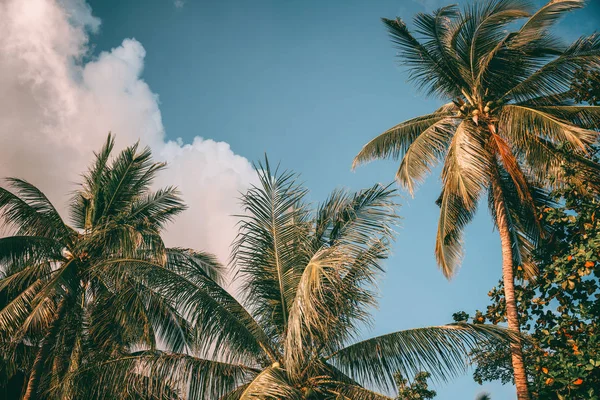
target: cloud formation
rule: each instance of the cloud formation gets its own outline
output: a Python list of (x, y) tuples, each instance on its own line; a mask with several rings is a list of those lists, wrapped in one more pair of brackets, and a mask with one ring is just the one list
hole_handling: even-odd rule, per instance
[(239, 212), (237, 198), (256, 177), (251, 164), (244, 158), (233, 153), (227, 143), (195, 137), (190, 144), (166, 139), (157, 97), (141, 77), (144, 65), (145, 51), (141, 43), (133, 39), (125, 39), (120, 46), (87, 62), (89, 33), (99, 29), (100, 23), (84, 0), (5, 0), (0, 3), (0, 86), (3, 91), (0, 101), (0, 177), (15, 176), (24, 178), (35, 184), (48, 194), (51, 200), (62, 210), (79, 177), (92, 158), (92, 152), (100, 147), (110, 130), (117, 136), (117, 146), (121, 148), (138, 140), (143, 144), (151, 147), (157, 160), (165, 160), (170, 165), (160, 178), (160, 185), (173, 184), (179, 186), (190, 209), (171, 226), (166, 238), (168, 243), (214, 252), (223, 261), (227, 259), (229, 245), (235, 234), (235, 219), (231, 216)]

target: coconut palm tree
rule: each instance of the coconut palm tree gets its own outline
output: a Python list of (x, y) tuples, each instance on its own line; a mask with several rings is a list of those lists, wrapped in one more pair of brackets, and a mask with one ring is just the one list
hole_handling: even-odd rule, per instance
[[(523, 267), (528, 277), (536, 273), (527, 256), (543, 232), (538, 222), (536, 206), (543, 203), (545, 189), (563, 185), (567, 174), (582, 182), (589, 181), (598, 188), (600, 166), (587, 158), (591, 145), (597, 141), (598, 133), (592, 130), (600, 125), (600, 107), (575, 105), (568, 87), (578, 69), (597, 68), (600, 63), (600, 34), (582, 37), (566, 47), (549, 30), (563, 14), (584, 5), (584, 0), (553, 0), (535, 12), (526, 0), (491, 0), (472, 4), (461, 11), (455, 6), (444, 7), (430, 14), (418, 14), (414, 19), (417, 36), (413, 35), (401, 19), (383, 20), (400, 52), (399, 56), (419, 88), (448, 102), (434, 112), (398, 124), (367, 143), (354, 160), (354, 166), (376, 159), (389, 158), (402, 159), (395, 178), (411, 193), (437, 163), (443, 161), (441, 194), (438, 200), (440, 214), (435, 253), (439, 265), (446, 276), (451, 278), (460, 262), (463, 228), (470, 222), (483, 195), (487, 192), (489, 207), (501, 239), (508, 325), (515, 331), (519, 328), (514, 292), (514, 267)], [(527, 382), (520, 345), (515, 344), (512, 349), (514, 376), (519, 399), (528, 399)]]
[(127, 355), (134, 349), (155, 349), (159, 346), (172, 351), (184, 351), (194, 340), (194, 329), (184, 317), (182, 304), (175, 304), (164, 289), (162, 275), (175, 269), (192, 268), (215, 279), (218, 265), (212, 256), (183, 249), (167, 249), (161, 238), (162, 227), (185, 208), (176, 189), (171, 187), (150, 191), (151, 182), (165, 164), (152, 162), (149, 149), (138, 151), (138, 145), (128, 147), (111, 160), (115, 140), (110, 136), (83, 179), (70, 204), (71, 224), (67, 224), (46, 196), (37, 188), (24, 180), (12, 178), (7, 180), (9, 188), (0, 188), (0, 214), (3, 227), (10, 229), (10, 235), (0, 239), (0, 347), (3, 353), (2, 368), (5, 380), (19, 372), (25, 375), (22, 399), (59, 398), (64, 399), (83, 398), (86, 382), (72, 379), (83, 368), (114, 357)]
[[(272, 171), (267, 162), (259, 171), (260, 184), (242, 196), (242, 205), (246, 211), (241, 220), (238, 237), (233, 246), (232, 261), (237, 270), (234, 285), (241, 289), (240, 301), (201, 276), (188, 275), (204, 287), (210, 286), (215, 300), (219, 304), (207, 318), (220, 315), (223, 323), (211, 330), (198, 329), (205, 342), (186, 355), (163, 352), (145, 352), (101, 365), (104, 377), (98, 384), (117, 381), (128, 387), (131, 372), (143, 371), (163, 384), (150, 387), (143, 394), (148, 396), (167, 387), (177, 389), (182, 397), (192, 399), (350, 399), (392, 400), (375, 389), (393, 390), (395, 372), (411, 373), (426, 367), (438, 380), (447, 378), (464, 369), (467, 352), (480, 341), (500, 336), (506, 339), (507, 332), (493, 326), (458, 324), (401, 331), (360, 341), (361, 330), (371, 319), (370, 310), (376, 303), (375, 281), (382, 269), (382, 261), (388, 256), (396, 222), (395, 190), (378, 185), (354, 194), (341, 190), (336, 191), (313, 212), (305, 200), (307, 193), (292, 173)], [(207, 321), (194, 320), (197, 325)]]

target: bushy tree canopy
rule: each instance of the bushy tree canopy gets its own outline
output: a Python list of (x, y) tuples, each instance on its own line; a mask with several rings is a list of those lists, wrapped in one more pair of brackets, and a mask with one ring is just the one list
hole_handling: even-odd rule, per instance
[(575, 74), (571, 88), (571, 89), (577, 102), (586, 103), (596, 106), (600, 105), (600, 69), (580, 69)]

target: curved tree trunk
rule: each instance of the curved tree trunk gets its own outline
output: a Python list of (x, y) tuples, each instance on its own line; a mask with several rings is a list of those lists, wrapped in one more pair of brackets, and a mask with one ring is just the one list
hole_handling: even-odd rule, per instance
[[(27, 385), (25, 393), (22, 399), (25, 400), (33, 400), (37, 398), (37, 389), (39, 378), (41, 371), (43, 363), (43, 353), (44, 343), (42, 345), (38, 351), (31, 371), (29, 377), (27, 381)], [(45, 338), (44, 342), (46, 342)]]
[(40, 398), (38, 393), (40, 377), (45, 360), (50, 350), (52, 339), (56, 334), (60, 325), (59, 320), (63, 318), (67, 309), (65, 300), (63, 299), (59, 305), (56, 316), (43, 339), (40, 347), (37, 353), (31, 372), (27, 381), (27, 386), (22, 399), (25, 400), (35, 400)]
[[(497, 224), (500, 236), (502, 248), (502, 270), (508, 327), (515, 332), (520, 332), (520, 327), (514, 289), (514, 279), (512, 245), (508, 224), (508, 217), (504, 203), (496, 201), (496, 212)], [(527, 377), (524, 362), (521, 343), (511, 343), (511, 353), (513, 372), (517, 393), (517, 400), (530, 400), (527, 383)]]

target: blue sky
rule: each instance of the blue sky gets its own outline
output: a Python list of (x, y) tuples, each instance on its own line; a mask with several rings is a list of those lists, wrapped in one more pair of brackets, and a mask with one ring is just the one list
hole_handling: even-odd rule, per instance
[[(310, 190), (312, 200), (322, 200), (335, 187), (363, 188), (377, 182), (387, 183), (393, 180), (396, 162), (377, 162), (350, 172), (351, 159), (369, 139), (398, 122), (431, 111), (439, 103), (418, 93), (406, 80), (406, 76), (395, 62), (393, 49), (378, 18), (400, 16), (408, 20), (417, 12), (429, 10), (447, 4), (440, 0), (316, 1), (281, 1), (187, 0), (179, 8), (173, 0), (91, 0), (92, 13), (103, 21), (99, 32), (91, 37), (95, 54), (119, 46), (124, 38), (136, 38), (146, 50), (143, 78), (158, 97), (168, 138), (189, 141), (196, 135), (229, 143), (234, 152), (254, 162), (267, 153), (272, 161), (280, 161), (283, 167), (299, 172)], [(487, 306), (487, 293), (500, 277), (500, 255), (499, 242), (484, 205), (467, 231), (465, 262), (456, 277), (448, 283), (436, 266), (433, 252), (438, 212), (434, 202), (440, 189), (437, 170), (418, 191), (414, 200), (403, 194), (401, 213), (403, 220), (392, 258), (387, 263), (388, 272), (381, 282), (381, 302), (371, 334), (379, 334), (407, 328), (451, 322), (451, 314), (459, 310), (471, 311)], [(467, 375), (448, 384), (437, 386), (439, 400), (471, 399), (483, 389), (491, 392), (495, 400), (514, 399), (513, 389), (496, 384), (479, 386)], [(561, 24), (560, 34), (566, 37), (591, 32), (598, 23), (600, 0), (593, 0), (588, 10), (578, 12)]]

